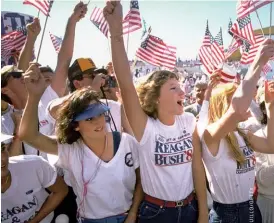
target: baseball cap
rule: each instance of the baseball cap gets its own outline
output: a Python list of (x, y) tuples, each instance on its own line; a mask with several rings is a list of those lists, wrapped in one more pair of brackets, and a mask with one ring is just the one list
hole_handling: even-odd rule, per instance
[(98, 69), (92, 59), (88, 58), (79, 58), (74, 61), (74, 63), (69, 67), (68, 72), (68, 77), (69, 81), (73, 81), (74, 80), (78, 78), (76, 77), (80, 77), (84, 74), (98, 74), (100, 73), (107, 74), (107, 70), (102, 68), (100, 69)]
[(87, 119), (96, 117), (110, 110), (110, 108), (104, 104), (102, 103), (93, 103), (95, 104), (90, 104), (84, 111), (77, 115), (72, 119), (75, 121), (80, 121), (85, 120)]

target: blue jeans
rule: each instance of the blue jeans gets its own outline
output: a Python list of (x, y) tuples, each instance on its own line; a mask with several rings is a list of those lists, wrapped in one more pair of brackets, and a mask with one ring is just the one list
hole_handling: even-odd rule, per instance
[(262, 219), (260, 211), (255, 201), (254, 200), (250, 200), (242, 203), (230, 204), (222, 204), (214, 201), (213, 203), (213, 207), (210, 212), (209, 215), (209, 223), (262, 223)]
[(151, 203), (147, 201), (143, 201), (140, 206), (140, 208), (139, 223), (196, 223), (198, 219), (198, 203), (196, 199), (193, 199), (188, 205), (180, 207), (169, 208), (167, 207), (161, 207), (157, 205)]
[(81, 218), (81, 219), (80, 223), (123, 223), (125, 221), (126, 217), (126, 215), (116, 215), (118, 216), (114, 216), (101, 219), (91, 219)]

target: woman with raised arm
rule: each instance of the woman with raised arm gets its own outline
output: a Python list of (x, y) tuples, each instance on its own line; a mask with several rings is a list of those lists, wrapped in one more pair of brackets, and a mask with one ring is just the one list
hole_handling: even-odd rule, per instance
[(76, 91), (69, 96), (64, 102), (58, 113), (56, 124), (56, 134), (57, 140), (41, 134), (38, 130), (36, 125), (37, 117), (38, 103), (45, 87), (45, 81), (37, 65), (33, 63), (24, 75), (25, 84), (28, 92), (28, 98), (21, 122), (19, 133), (20, 138), (41, 151), (60, 156), (57, 165), (67, 170), (73, 190), (77, 197), (77, 201), (79, 222), (88, 223), (102, 223), (107, 222), (114, 223), (121, 222), (130, 223), (135, 221), (137, 216), (138, 207), (142, 199), (142, 190), (138, 170), (138, 157), (135, 152), (137, 144), (134, 138), (125, 133), (113, 132), (107, 132), (106, 127), (105, 113), (110, 109), (99, 100), (97, 93), (90, 88), (85, 88)]
[[(169, 71), (156, 71), (143, 83), (138, 87), (139, 99), (134, 86), (127, 56), (124, 48), (122, 20), (122, 7), (119, 1), (108, 1), (104, 11), (104, 15), (108, 21), (111, 38), (112, 58), (114, 69), (118, 82), (120, 88), (126, 114), (135, 137), (140, 142), (139, 155), (141, 178), (142, 186), (145, 193), (145, 197), (140, 207), (139, 220), (140, 223), (179, 223), (208, 222), (208, 213), (206, 199), (205, 173), (201, 158), (201, 151), (199, 138), (195, 129), (196, 123), (195, 117), (189, 113), (184, 113), (183, 106), (184, 93), (181, 88), (178, 76), (174, 73)], [(196, 194), (199, 201), (197, 203)]]
[(201, 135), (203, 151), (203, 158), (210, 190), (213, 200), (213, 207), (210, 213), (210, 222), (219, 223), (223, 222), (232, 223), (261, 222), (261, 215), (257, 205), (253, 198), (253, 190), (255, 178), (255, 169), (256, 159), (253, 151), (265, 153), (274, 153), (274, 142), (273, 138), (274, 132), (274, 98), (272, 93), (272, 99), (268, 101), (269, 115), (270, 120), (267, 130), (267, 138), (260, 137), (255, 135), (250, 132), (245, 132), (237, 127), (240, 122), (247, 119), (249, 112), (247, 112), (256, 89), (256, 85), (259, 79), (263, 67), (274, 54), (274, 40), (265, 40), (262, 45), (258, 53), (245, 78), (240, 85), (232, 83), (218, 85), (216, 89), (212, 92), (209, 105), (208, 122), (209, 124)]

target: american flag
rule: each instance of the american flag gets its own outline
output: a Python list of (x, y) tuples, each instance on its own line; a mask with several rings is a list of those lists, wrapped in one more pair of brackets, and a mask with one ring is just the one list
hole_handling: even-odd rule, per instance
[(231, 29), (233, 24), (231, 18), (228, 25), (228, 32), (233, 38), (234, 36), (232, 32), (229, 30)]
[(174, 69), (176, 62), (176, 47), (168, 45), (161, 39), (155, 36), (149, 35), (148, 35), (146, 39), (141, 43), (141, 47), (139, 47), (136, 53), (136, 57), (148, 63), (153, 65), (163, 67), (172, 70)]
[(137, 0), (131, 0), (130, 3), (130, 9), (128, 13), (125, 17), (123, 21), (123, 34), (127, 34), (135, 31), (141, 28), (142, 28), (142, 22), (140, 16), (139, 5)]
[(236, 36), (242, 39), (247, 41), (251, 44), (255, 44), (256, 43), (255, 38), (255, 36), (251, 22), (250, 14), (245, 17), (240, 19), (237, 19), (235, 23), (232, 26), (230, 30), (231, 33)]
[(35, 7), (40, 11), (46, 16), (50, 16), (49, 15), (53, 2), (53, 0), (48, 0), (50, 1), (44, 0), (24, 0), (23, 3), (24, 4), (26, 4), (31, 5)]
[(25, 27), (21, 27), (14, 31), (13, 31), (1, 37), (1, 60), (5, 61), (6, 64), (9, 60), (11, 56), (12, 57), (18, 54), (15, 52), (20, 52), (24, 45), (27, 37), (26, 36), (27, 32)]
[(270, 63), (268, 63), (263, 67), (262, 71), (266, 74), (269, 72), (272, 72), (272, 68)]
[(234, 36), (234, 35), (230, 30), (233, 24), (232, 23), (231, 19), (230, 19), (228, 27), (228, 32), (233, 38), (231, 42), (231, 43), (228, 48), (225, 52), (225, 60), (229, 58), (236, 50), (241, 47), (243, 43), (243, 39), (242, 41), (238, 36)]
[(222, 30), (220, 29), (219, 33), (217, 35), (213, 40), (211, 48), (212, 60), (213, 64), (217, 67), (222, 63), (224, 62), (225, 57), (224, 52), (223, 41), (222, 34)]
[(248, 64), (252, 63), (254, 59), (261, 44), (265, 39), (263, 35), (256, 35), (255, 37), (256, 43), (253, 45), (252, 45), (246, 41), (243, 42), (242, 50), (242, 54), (241, 61), (239, 61), (243, 64)]
[(208, 24), (208, 20), (207, 22), (205, 34), (202, 45), (199, 50), (199, 57), (202, 63), (208, 72), (208, 73), (212, 73), (212, 72), (215, 68), (212, 64), (212, 51), (211, 46), (213, 41), (213, 37), (210, 32), (209, 29)]
[(92, 12), (90, 19), (93, 24), (107, 37), (108, 37), (108, 33), (109, 29), (108, 28), (108, 24), (104, 17), (102, 9), (95, 7)]
[(234, 52), (240, 48), (241, 45), (242, 47), (243, 42), (242, 40), (233, 38), (233, 39), (230, 45), (225, 53), (225, 60), (229, 58)]
[(57, 36), (50, 33), (49, 32), (50, 36), (50, 37), (56, 52), (59, 53), (62, 43), (63, 39), (62, 41), (62, 38), (58, 37)]
[(237, 13), (237, 17), (239, 18), (243, 18), (253, 12), (259, 8), (264, 6), (265, 5), (270, 3), (274, 1), (272, 0), (238, 0), (236, 8)]

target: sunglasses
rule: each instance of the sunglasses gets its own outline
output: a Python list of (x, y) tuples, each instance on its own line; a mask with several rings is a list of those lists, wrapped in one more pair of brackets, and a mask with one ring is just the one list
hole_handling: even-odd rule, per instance
[(10, 78), (11, 77), (18, 79), (22, 77), (22, 72), (18, 72), (14, 71), (15, 72), (10, 72), (2, 76), (1, 81), (1, 87), (5, 87), (7, 85)]

